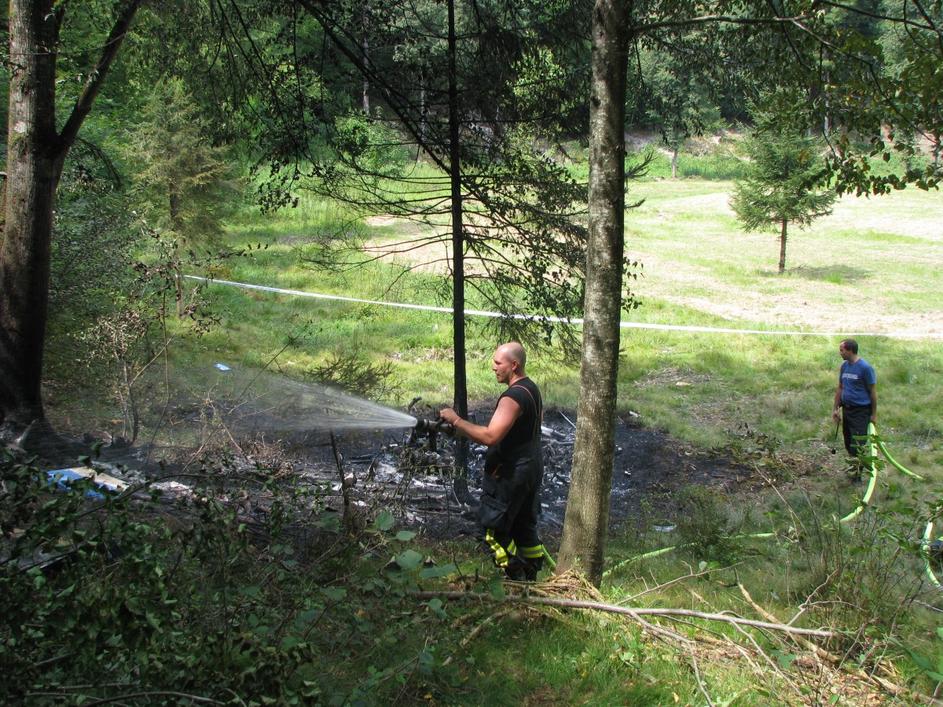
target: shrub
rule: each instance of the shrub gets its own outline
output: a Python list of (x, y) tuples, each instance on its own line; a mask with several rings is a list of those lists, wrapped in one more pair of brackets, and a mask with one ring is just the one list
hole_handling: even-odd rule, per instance
[(718, 491), (708, 487), (691, 485), (683, 488), (679, 494), (680, 515), (677, 524), (677, 530), (682, 544), (698, 559), (711, 562), (728, 563), (735, 559), (738, 552), (738, 545), (734, 536), (737, 531), (736, 525), (731, 519), (726, 510), (724, 500)]
[[(429, 674), (431, 646), (405, 662), (402, 652), (389, 665), (374, 666), (376, 649), (402, 643), (403, 624), (387, 620), (395, 589), (412, 575), (387, 581), (382, 575), (359, 579), (350, 572), (364, 561), (360, 541), (339, 534), (336, 513), (319, 513), (318, 495), (295, 480), (282, 485), (262, 468), (237, 473), (229, 463), (207, 459), (199, 476), (204, 480), (189, 501), (170, 503), (141, 486), (134, 492), (88, 498), (89, 482), (76, 483), (70, 493), (52, 491), (42, 471), (24, 458), (0, 450), (0, 474), (5, 492), (0, 497), (0, 591), (5, 601), (0, 623), (0, 702), (121, 700), (133, 694), (148, 704), (202, 698), (228, 702), (294, 704), (318, 702), (348, 703), (355, 695), (374, 694), (388, 681), (401, 691), (411, 674)], [(393, 528), (389, 517), (369, 531), (371, 551), (387, 543), (381, 530)]]

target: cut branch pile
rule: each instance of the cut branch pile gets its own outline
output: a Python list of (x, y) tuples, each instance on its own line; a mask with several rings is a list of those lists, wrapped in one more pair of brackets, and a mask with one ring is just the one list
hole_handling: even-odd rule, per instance
[[(757, 678), (768, 681), (771, 671), (792, 694), (792, 700), (778, 695), (789, 703), (821, 703), (834, 694), (858, 704), (879, 704), (888, 693), (896, 698), (938, 704), (934, 698), (917, 693), (897, 683), (898, 676), (888, 667), (879, 664), (869, 672), (816, 644), (813, 639), (837, 638), (839, 634), (830, 630), (797, 627), (782, 621), (754, 601), (742, 584), (738, 584), (745, 600), (762, 620), (741, 617), (729, 612), (710, 612), (687, 609), (621, 606), (607, 603), (602, 594), (581, 575), (569, 571), (536, 584), (505, 582), (506, 594), (502, 596), (473, 591), (419, 591), (416, 597), (425, 600), (436, 598), (501, 606), (486, 614), (461, 642), (462, 650), (480, 635), (485, 628), (518, 608), (556, 617), (571, 609), (590, 610), (624, 617), (625, 621), (639, 627), (644, 634), (660, 641), (681, 653), (689, 664), (701, 694), (708, 704), (712, 704), (702, 668), (708, 662), (714, 665), (745, 661)], [(725, 624), (733, 628), (740, 641), (712, 628), (711, 624)], [(779, 659), (784, 655), (789, 655), (788, 667)], [(668, 621), (674, 625), (670, 628), (656, 621)], [(695, 591), (694, 598), (706, 603)]]

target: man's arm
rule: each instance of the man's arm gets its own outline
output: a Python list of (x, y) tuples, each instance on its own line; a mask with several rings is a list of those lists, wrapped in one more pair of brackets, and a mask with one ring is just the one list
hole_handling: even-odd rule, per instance
[(868, 390), (871, 401), (871, 414), (870, 419), (872, 423), (876, 423), (877, 397), (876, 388), (876, 384), (868, 384)]
[(506, 396), (501, 398), (487, 426), (477, 425), (462, 418), (451, 408), (445, 408), (440, 411), (440, 417), (455, 428), (456, 432), (476, 442), (489, 446), (495, 445), (505, 437), (522, 411), (520, 405), (510, 397)]
[(842, 389), (842, 382), (839, 380), (834, 397), (832, 417), (835, 422), (838, 422), (840, 418), (840, 414)]

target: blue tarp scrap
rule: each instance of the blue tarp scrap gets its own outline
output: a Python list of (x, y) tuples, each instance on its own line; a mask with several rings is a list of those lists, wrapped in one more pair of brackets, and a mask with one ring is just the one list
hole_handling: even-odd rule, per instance
[[(71, 490), (72, 483), (79, 480), (90, 480), (97, 488), (113, 493), (118, 493), (127, 488), (127, 483), (119, 479), (86, 467), (76, 467), (46, 471), (50, 483), (60, 490), (65, 491)], [(85, 497), (101, 501), (105, 498), (104, 494), (93, 489), (86, 489)]]

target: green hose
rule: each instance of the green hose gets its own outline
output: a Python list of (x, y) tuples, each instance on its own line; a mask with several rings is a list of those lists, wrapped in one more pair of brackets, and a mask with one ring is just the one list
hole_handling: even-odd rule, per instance
[[(870, 465), (870, 481), (859, 505), (847, 515), (839, 520), (840, 523), (850, 522), (859, 516), (870, 503), (877, 485), (877, 470), (875, 463), (878, 448), (891, 465), (903, 473), (921, 481), (925, 478), (900, 465), (888, 451), (883, 441), (876, 441), (877, 433), (875, 425), (872, 421), (868, 426), (868, 438)], [(676, 549), (692, 545), (688, 543), (680, 545), (666, 547), (631, 557), (618, 563), (603, 573), (604, 578), (633, 563), (666, 554)], [(933, 572), (930, 561), (929, 544), (933, 528), (933, 521), (929, 521), (925, 529), (923, 552), (925, 560), (925, 573), (932, 584), (938, 588), (943, 589), (943, 585)], [(771, 538), (776, 537), (776, 532), (766, 532), (733, 536), (737, 538)]]
[(543, 557), (546, 561), (551, 571), (552, 572), (556, 567), (556, 563), (553, 559), (548, 550), (544, 546), (543, 551)]
[(677, 546), (670, 546), (662, 548), (639, 555), (630, 557), (620, 562), (602, 573), (604, 578), (609, 576), (620, 569), (636, 562), (666, 554), (680, 547), (686, 547), (688, 544)]
[(930, 582), (938, 589), (943, 589), (943, 587), (933, 571), (931, 564), (930, 549), (930, 540), (932, 536), (934, 522), (931, 520), (927, 523), (923, 539), (924, 540), (921, 551), (924, 556), (925, 564), (925, 573)]
[[(677, 549), (691, 546), (691, 543), (665, 547), (628, 558), (620, 562), (602, 573), (604, 578), (609, 576), (620, 569), (636, 562), (666, 554)], [(768, 539), (776, 536), (776, 532), (761, 532), (763, 533), (742, 534), (733, 536), (733, 539), (753, 538)]]
[[(930, 545), (933, 532), (934, 521), (930, 519), (927, 523), (924, 534), (921, 552), (924, 558), (926, 578), (938, 589), (943, 589), (943, 585), (935, 574), (932, 568), (930, 552)], [(924, 477), (911, 471), (902, 465), (891, 455), (883, 441), (878, 441), (877, 446), (891, 465), (901, 472), (913, 478), (923, 481)]]
[(838, 521), (841, 523), (849, 522), (862, 513), (865, 507), (869, 504), (875, 488), (877, 480), (877, 471), (874, 462), (877, 451), (873, 440), (876, 433), (876, 429), (873, 423), (869, 423), (868, 428), (868, 438), (870, 465), (870, 481), (860, 504), (850, 513)]
[(900, 464), (888, 451), (883, 441), (878, 441), (877, 444), (878, 447), (889, 463), (901, 472), (918, 480), (926, 480), (921, 476), (911, 471)]

